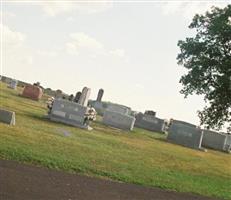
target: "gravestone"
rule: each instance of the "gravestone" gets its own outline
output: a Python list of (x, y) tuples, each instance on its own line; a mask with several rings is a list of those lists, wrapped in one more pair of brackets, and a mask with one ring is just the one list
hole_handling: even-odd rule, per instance
[(69, 94), (68, 100), (70, 101), (74, 101), (74, 95), (72, 93), (70, 96)]
[(79, 104), (83, 106), (87, 106), (88, 104), (88, 100), (90, 95), (91, 89), (86, 87), (84, 87), (82, 91), (82, 93), (78, 102)]
[(103, 118), (103, 124), (116, 128), (126, 130), (133, 130), (134, 124), (135, 122), (135, 118), (131, 116), (127, 115), (121, 113), (108, 110), (107, 109), (104, 113)]
[(1, 122), (11, 125), (15, 125), (15, 112), (10, 111), (2, 109), (1, 107), (0, 110), (0, 122)]
[(48, 117), (53, 121), (60, 122), (74, 126), (82, 128), (88, 128), (90, 127), (84, 124), (85, 115), (87, 111), (87, 107), (81, 105), (77, 103), (66, 100), (60, 99), (55, 99), (53, 104), (51, 112)]
[(203, 131), (201, 129), (194, 127), (193, 126), (181, 123), (172, 123), (169, 128), (168, 133), (167, 140), (176, 144), (182, 145), (188, 147), (196, 149), (202, 149), (201, 147), (203, 135)]
[(204, 134), (202, 142), (202, 146), (209, 148), (211, 148), (217, 150), (229, 152), (231, 151), (231, 145), (230, 136), (227, 134), (222, 133), (218, 133), (214, 131), (207, 130), (203, 130)]
[(230, 134), (226, 134), (227, 136), (226, 145), (225, 149), (227, 149), (227, 152), (231, 153), (231, 135)]
[(74, 99), (74, 102), (78, 103), (79, 100), (82, 93), (81, 92), (77, 92)]
[(125, 106), (116, 104), (108, 104), (107, 109), (108, 111), (117, 112), (122, 114), (127, 115), (131, 112), (131, 109)]
[(42, 89), (40, 87), (33, 85), (26, 85), (24, 88), (22, 95), (23, 96), (29, 98), (33, 100), (38, 100), (42, 97), (43, 93)]
[(62, 91), (58, 89), (58, 90), (55, 91), (55, 98), (59, 99), (57, 98), (63, 98), (63, 92)]
[(101, 88), (98, 92), (97, 99), (96, 100), (97, 102), (101, 102), (102, 101), (103, 93), (104, 95), (104, 90), (102, 89)]
[(165, 132), (166, 123), (165, 120), (161, 119), (158, 118), (152, 115), (144, 114), (140, 113), (136, 115), (135, 127), (137, 127), (142, 128), (147, 130), (152, 131), (163, 133)]
[(101, 115), (102, 117), (105, 111), (105, 109), (102, 102), (94, 101), (92, 102), (91, 103), (92, 107), (96, 110), (97, 114)]
[(156, 112), (155, 112), (151, 110), (146, 110), (144, 114), (147, 115), (154, 116), (155, 117), (156, 116)]
[(180, 120), (170, 119), (170, 123), (173, 124), (173, 123), (176, 124), (182, 124), (188, 126), (190, 126), (196, 128), (197, 126), (188, 122), (182, 121)]
[(17, 88), (18, 81), (16, 79), (12, 79), (9, 85), (8, 84), (8, 88), (10, 88), (16, 90)]

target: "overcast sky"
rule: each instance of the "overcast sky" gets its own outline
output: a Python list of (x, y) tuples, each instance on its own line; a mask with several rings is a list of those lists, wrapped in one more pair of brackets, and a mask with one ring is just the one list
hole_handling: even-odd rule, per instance
[(32, 83), (39, 81), (42, 86), (54, 89), (60, 89), (69, 94), (78, 92), (85, 86), (92, 88), (90, 99), (96, 99), (97, 92), (102, 87), (105, 92), (102, 100), (119, 103), (129, 106), (138, 111), (153, 110), (157, 112), (157, 116), (163, 118), (175, 118), (198, 124), (197, 110), (202, 109), (204, 105), (203, 97), (191, 96), (186, 99), (179, 92), (182, 87), (179, 82), (180, 76), (187, 72), (182, 67), (177, 65), (176, 57), (179, 52), (177, 41), (193, 34), (188, 28), (192, 18), (197, 13), (203, 13), (213, 5), (223, 7), (231, 1), (196, 1), (189, 3), (190, 1), (139, 1), (92, 1), (87, 3), (83, 1), (54, 1), (50, 0), (42, 1), (17, 1), (9, 0), (2, 2), (2, 22), (0, 28), (3, 35), (1, 45), (2, 49), (1, 74)]

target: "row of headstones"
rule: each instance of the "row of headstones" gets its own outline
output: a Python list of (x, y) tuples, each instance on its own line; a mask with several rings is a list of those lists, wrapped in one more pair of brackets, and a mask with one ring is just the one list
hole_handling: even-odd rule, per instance
[(167, 140), (176, 144), (177, 144), (192, 148), (206, 151), (207, 150), (203, 147), (211, 148), (216, 150), (225, 151), (230, 153), (231, 151), (231, 135), (224, 133), (219, 133), (214, 131), (206, 130), (200, 128), (195, 125), (181, 121), (173, 120), (168, 130), (168, 133)]
[(110, 108), (103, 114), (103, 123), (110, 126), (122, 129), (128, 130), (132, 130), (134, 126), (137, 127), (156, 132), (164, 133), (168, 133), (167, 140), (169, 141), (181, 145), (192, 148), (206, 151), (205, 147), (227, 152), (231, 153), (231, 135), (223, 133), (213, 132), (215, 131), (205, 130), (201, 129), (195, 125), (191, 124), (187, 122), (176, 120), (167, 121), (156, 117), (154, 113), (147, 112), (143, 114), (141, 112), (134, 117), (123, 113), (119, 113), (118, 110), (111, 111)]
[[(43, 93), (41, 88), (37, 85), (31, 85), (29, 84), (25, 86), (23, 91), (22, 96), (30, 98), (34, 100), (39, 100), (42, 96)], [(90, 95), (90, 88), (84, 87), (82, 91), (83, 92), (77, 92), (74, 98), (68, 99), (70, 100), (85, 106), (87, 106), (89, 97)], [(8, 84), (8, 88), (10, 88), (16, 90), (17, 88), (18, 81), (15, 79), (11, 79)], [(102, 89), (100, 89), (98, 93), (96, 101), (101, 103), (104, 92), (104, 90)], [(57, 96), (58, 98), (58, 95)]]
[[(125, 130), (133, 130), (134, 126), (148, 130), (158, 132), (169, 132), (167, 137), (168, 141), (185, 146), (197, 149), (203, 149), (201, 146), (224, 151), (230, 151), (231, 145), (231, 135), (223, 134), (207, 130), (203, 130), (189, 123), (175, 120), (172, 121), (170, 127), (167, 121), (156, 117), (156, 112), (150, 111), (144, 113), (138, 113), (135, 117), (130, 115), (131, 113), (131, 109), (125, 106), (113, 104), (109, 104), (105, 110), (101, 101), (104, 93), (103, 89), (100, 89), (97, 96), (97, 100), (92, 105), (98, 110), (103, 110), (103, 118), (102, 122), (106, 125)], [(83, 125), (85, 114), (87, 110), (88, 101), (90, 94), (90, 88), (84, 87), (82, 91), (76, 94), (73, 104), (67, 101), (59, 99), (56, 99), (49, 118), (54, 121), (58, 121), (84, 128), (88, 128)], [(22, 95), (37, 100), (40, 98), (42, 93), (39, 87), (32, 85), (27, 85), (24, 89)], [(1, 110), (1, 116), (6, 116), (1, 121), (5, 120), (11, 124), (15, 124), (15, 113)], [(17, 86), (17, 81), (13, 80), (8, 87), (15, 89)]]

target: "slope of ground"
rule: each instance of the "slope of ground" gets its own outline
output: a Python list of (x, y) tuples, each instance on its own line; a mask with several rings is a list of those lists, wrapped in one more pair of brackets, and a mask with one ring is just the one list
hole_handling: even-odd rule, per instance
[(102, 125), (98, 122), (92, 124), (94, 131), (88, 131), (69, 126), (62, 124), (51, 122), (44, 117), (47, 111), (44, 99), (39, 102), (34, 101), (19, 96), (20, 90), (16, 91), (7, 88), (5, 84), (0, 83), (0, 106), (16, 112), (16, 126), (12, 127), (0, 122), (0, 157), (4, 159), (15, 160), (22, 162), (30, 163), (73, 173), (102, 177), (119, 181), (138, 184), (148, 186), (153, 186), (183, 192), (188, 192), (227, 199), (231, 199), (231, 155), (224, 153), (210, 150), (206, 153), (186, 148), (166, 142), (164, 135), (153, 133), (140, 129), (136, 129), (132, 132), (119, 131)]

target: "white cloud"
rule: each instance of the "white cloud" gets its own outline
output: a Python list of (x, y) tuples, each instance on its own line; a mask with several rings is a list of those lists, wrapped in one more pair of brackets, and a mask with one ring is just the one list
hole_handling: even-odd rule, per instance
[(81, 32), (76, 32), (78, 33), (71, 33), (69, 36), (69, 41), (65, 43), (66, 52), (71, 55), (83, 55), (88, 56), (91, 58), (97, 58), (98, 56), (102, 56), (118, 58), (126, 58), (125, 51), (125, 50), (120, 48), (116, 48), (111, 50), (104, 47), (103, 43), (85, 33)]
[(109, 53), (112, 55), (120, 57), (125, 57), (125, 50), (123, 49), (113, 49), (115, 50), (111, 50)]
[[(86, 14), (90, 14), (100, 12), (102, 12), (112, 7), (113, 3), (111, 0), (104, 0), (93, 2), (86, 2), (75, 0), (77, 1), (70, 1), (64, 2), (66, 1), (48, 0), (50, 1), (40, 1), (42, 2), (37, 1), (35, 5), (39, 5), (42, 9), (45, 14), (52, 17), (63, 14), (72, 13), (77, 12), (75, 13)], [(24, 0), (23, 3), (26, 3), (30, 4), (31, 2), (31, 0)]]
[(58, 52), (51, 50), (52, 51), (43, 50), (39, 50), (36, 52), (40, 55), (48, 57), (56, 57), (58, 54)]
[(226, 1), (217, 2), (219, 1), (212, 2), (214, 1), (190, 1), (192, 2), (177, 1), (169, 2), (161, 4), (161, 7), (164, 14), (167, 15), (175, 14), (176, 13), (181, 14), (187, 19), (192, 19), (195, 14), (202, 14), (209, 10), (213, 6), (220, 7), (222, 8), (228, 5), (231, 2), (228, 0), (224, 0)]
[(33, 55), (32, 55), (30, 50), (27, 48), (26, 43), (26, 36), (25, 34), (18, 31), (14, 30), (6, 25), (0, 25), (0, 31), (2, 31), (3, 35), (2, 45), (3, 49), (3, 61), (4, 65), (3, 66), (4, 70), (5, 70), (14, 63), (20, 63), (24, 65), (32, 65), (33, 63)]
[(103, 45), (95, 39), (92, 37), (82, 32), (77, 32), (79, 33), (74, 33), (70, 34), (70, 38), (72, 39), (74, 43), (78, 48), (82, 48), (97, 49), (102, 49), (103, 47)]
[(21, 43), (23, 43), (25, 39), (25, 35), (23, 33), (15, 31), (9, 28), (8, 26), (0, 24), (0, 31), (2, 31), (3, 35), (3, 39), (2, 44), (3, 42), (3, 47), (10, 48), (18, 47), (19, 46), (23, 44)]
[(99, 53), (103, 53), (104, 49), (103, 44), (98, 41), (92, 37), (82, 32), (78, 32), (76, 33), (72, 33), (69, 35), (70, 41), (66, 43), (66, 48), (67, 52), (74, 55), (78, 55), (81, 51), (85, 51), (96, 54)]

